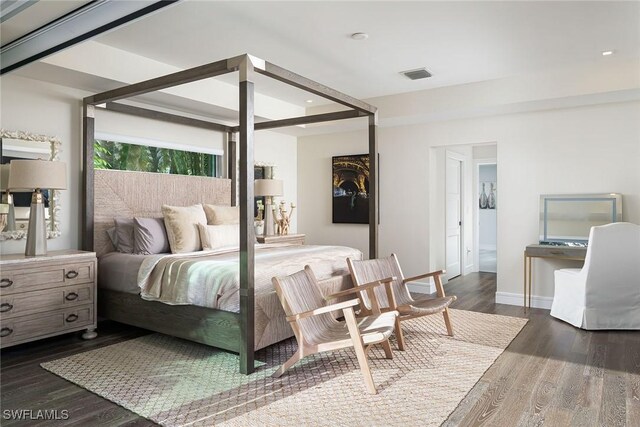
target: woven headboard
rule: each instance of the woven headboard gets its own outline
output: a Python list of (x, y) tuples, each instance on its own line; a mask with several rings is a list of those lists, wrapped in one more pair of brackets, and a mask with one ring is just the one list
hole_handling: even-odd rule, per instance
[(185, 206), (201, 203), (224, 205), (230, 205), (231, 193), (231, 179), (140, 172), (109, 170), (94, 170), (94, 250), (98, 256), (115, 250), (106, 232), (110, 228), (114, 226), (113, 218), (118, 217), (162, 217), (161, 208), (163, 204), (178, 206)]

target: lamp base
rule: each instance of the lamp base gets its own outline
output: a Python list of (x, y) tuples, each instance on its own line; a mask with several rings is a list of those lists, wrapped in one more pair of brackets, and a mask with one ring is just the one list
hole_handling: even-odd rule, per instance
[(2, 202), (8, 204), (8, 208), (7, 223), (3, 231), (16, 231), (15, 210), (13, 200), (13, 196), (8, 189), (4, 195), (3, 193)]
[(47, 254), (47, 234), (44, 207), (43, 197), (40, 191), (36, 190), (33, 194), (31, 203), (27, 235), (25, 251), (25, 256), (42, 256)]
[(271, 201), (271, 197), (267, 196), (265, 200), (265, 208), (264, 231), (264, 236), (270, 236), (274, 235), (274, 221)]

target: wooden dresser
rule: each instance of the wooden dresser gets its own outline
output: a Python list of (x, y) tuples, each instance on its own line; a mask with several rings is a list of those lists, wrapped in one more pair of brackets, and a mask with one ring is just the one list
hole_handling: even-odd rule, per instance
[(0, 260), (0, 347), (3, 348), (43, 338), (86, 329), (82, 337), (86, 339), (96, 338), (96, 284), (97, 262), (95, 253), (73, 250), (61, 251), (50, 251), (46, 256), (30, 257), (17, 254), (1, 255)]

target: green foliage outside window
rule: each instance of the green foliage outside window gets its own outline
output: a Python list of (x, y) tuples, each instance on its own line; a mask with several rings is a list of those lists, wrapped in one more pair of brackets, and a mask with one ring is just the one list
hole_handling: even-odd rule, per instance
[(95, 140), (94, 147), (94, 168), (99, 169), (108, 169), (164, 173), (201, 176), (217, 176), (217, 155), (154, 147), (138, 145), (102, 140)]

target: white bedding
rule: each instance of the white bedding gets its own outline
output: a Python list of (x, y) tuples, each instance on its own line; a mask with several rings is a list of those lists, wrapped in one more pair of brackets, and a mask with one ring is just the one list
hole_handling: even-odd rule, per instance
[[(235, 312), (239, 312), (239, 258), (237, 248), (204, 252), (195, 252), (184, 254), (168, 254), (147, 256), (142, 263), (138, 275), (138, 283), (142, 298), (170, 304), (189, 304)], [(333, 276), (349, 274), (345, 258), (362, 259), (362, 253), (358, 250), (349, 247), (275, 244), (256, 244), (255, 259), (255, 296), (275, 292), (270, 279), (274, 276), (281, 276), (291, 274), (302, 269), (308, 264), (312, 267), (318, 279), (322, 280)]]

